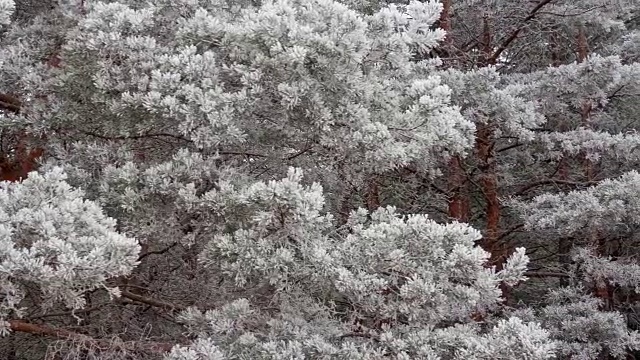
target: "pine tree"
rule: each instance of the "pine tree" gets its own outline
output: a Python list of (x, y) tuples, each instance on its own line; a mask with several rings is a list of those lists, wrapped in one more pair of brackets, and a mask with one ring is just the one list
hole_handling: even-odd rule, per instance
[(8, 359), (316, 359), (569, 359), (623, 358), (640, 347), (640, 337), (632, 322), (638, 299), (638, 250), (635, 245), (638, 142), (635, 119), (638, 89), (636, 1), (542, 0), (535, 2), (446, 0), (419, 2), (308, 0), (240, 1), (221, 0), (75, 1), (43, 2), (0, 0), (0, 135), (0, 218), (1, 354)]

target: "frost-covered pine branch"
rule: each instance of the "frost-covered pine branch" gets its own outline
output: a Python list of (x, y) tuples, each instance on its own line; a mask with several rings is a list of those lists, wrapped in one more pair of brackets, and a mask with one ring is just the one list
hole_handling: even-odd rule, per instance
[(10, 316), (22, 315), (21, 302), (25, 297), (25, 284), (36, 285), (42, 294), (39, 300), (42, 306), (51, 306), (60, 301), (72, 309), (81, 309), (85, 304), (83, 292), (99, 288), (107, 288), (107, 279), (129, 274), (136, 265), (139, 246), (136, 240), (120, 234), (115, 230), (116, 222), (104, 214), (98, 205), (83, 198), (83, 192), (68, 185), (65, 181), (66, 176), (59, 167), (43, 174), (33, 173), (21, 183), (0, 182), (0, 259), (2, 296), (0, 315), (3, 320)]

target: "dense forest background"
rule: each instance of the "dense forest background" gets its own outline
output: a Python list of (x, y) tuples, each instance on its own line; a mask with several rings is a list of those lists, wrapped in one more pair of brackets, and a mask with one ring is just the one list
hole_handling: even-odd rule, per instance
[(371, 0), (120, 0), (0, 0), (0, 277), (0, 359), (168, 359), (636, 359), (640, 354), (640, 172), (640, 63), (640, 0), (458, 0), (395, 2)]

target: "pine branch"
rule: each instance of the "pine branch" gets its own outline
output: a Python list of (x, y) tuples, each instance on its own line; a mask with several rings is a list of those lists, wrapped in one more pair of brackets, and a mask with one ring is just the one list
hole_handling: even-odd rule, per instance
[(106, 350), (117, 348), (122, 348), (131, 352), (142, 352), (160, 354), (169, 352), (175, 344), (163, 342), (146, 342), (138, 341), (116, 342), (111, 340), (97, 339), (90, 336), (60, 328), (56, 328), (45, 325), (29, 323), (21, 320), (8, 320), (9, 328), (13, 331), (27, 333), (35, 335), (47, 336), (71, 341), (87, 345), (96, 348)]
[(179, 242), (175, 242), (162, 249), (158, 250), (156, 250), (148, 251), (138, 256), (138, 261), (140, 261), (148, 256), (153, 255), (159, 255), (163, 254), (167, 252), (179, 244), (177, 243)]
[(514, 196), (520, 196), (533, 188), (545, 185), (566, 185), (576, 187), (586, 187), (598, 184), (600, 181), (592, 181), (578, 182), (565, 180), (553, 179), (548, 179), (546, 180), (541, 180), (527, 185), (514, 194)]
[(528, 277), (543, 278), (549, 277), (562, 278), (570, 278), (571, 276), (567, 274), (563, 273), (547, 272), (528, 271), (523, 274)]
[(136, 135), (119, 136), (115, 136), (103, 135), (95, 132), (89, 131), (81, 131), (82, 134), (101, 139), (106, 140), (136, 140), (140, 139), (149, 138), (168, 137), (187, 142), (192, 142), (191, 140), (178, 135), (173, 134), (169, 133), (151, 133)]
[[(19, 113), (21, 109), (22, 105), (22, 101), (16, 97), (12, 95), (4, 93), (0, 93), (0, 109), (6, 110), (15, 113)], [(58, 68), (60, 64), (60, 59), (56, 51), (47, 58), (45, 60), (46, 65), (49, 67)]]
[(522, 21), (520, 25), (510, 34), (494, 52), (492, 56), (489, 59), (489, 63), (495, 63), (502, 53), (509, 47), (511, 43), (517, 39), (520, 33), (525, 27), (528, 22), (535, 18), (542, 8), (552, 2), (554, 0), (543, 0), (538, 3)]
[(121, 291), (120, 295), (125, 298), (141, 303), (171, 311), (181, 311), (186, 309), (186, 307), (179, 305), (172, 304), (164, 301), (140, 295), (127, 291)]

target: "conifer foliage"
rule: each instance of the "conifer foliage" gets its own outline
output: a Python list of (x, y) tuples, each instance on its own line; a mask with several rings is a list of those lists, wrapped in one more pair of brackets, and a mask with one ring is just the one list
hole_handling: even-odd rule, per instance
[(587, 0), (490, 1), (212, 0), (58, 0), (0, 0), (0, 357), (8, 359), (153, 359), (176, 360), (260, 359), (631, 359), (640, 349), (640, 269), (636, 230), (640, 228), (638, 110), (640, 85), (637, 18), (640, 2)]

